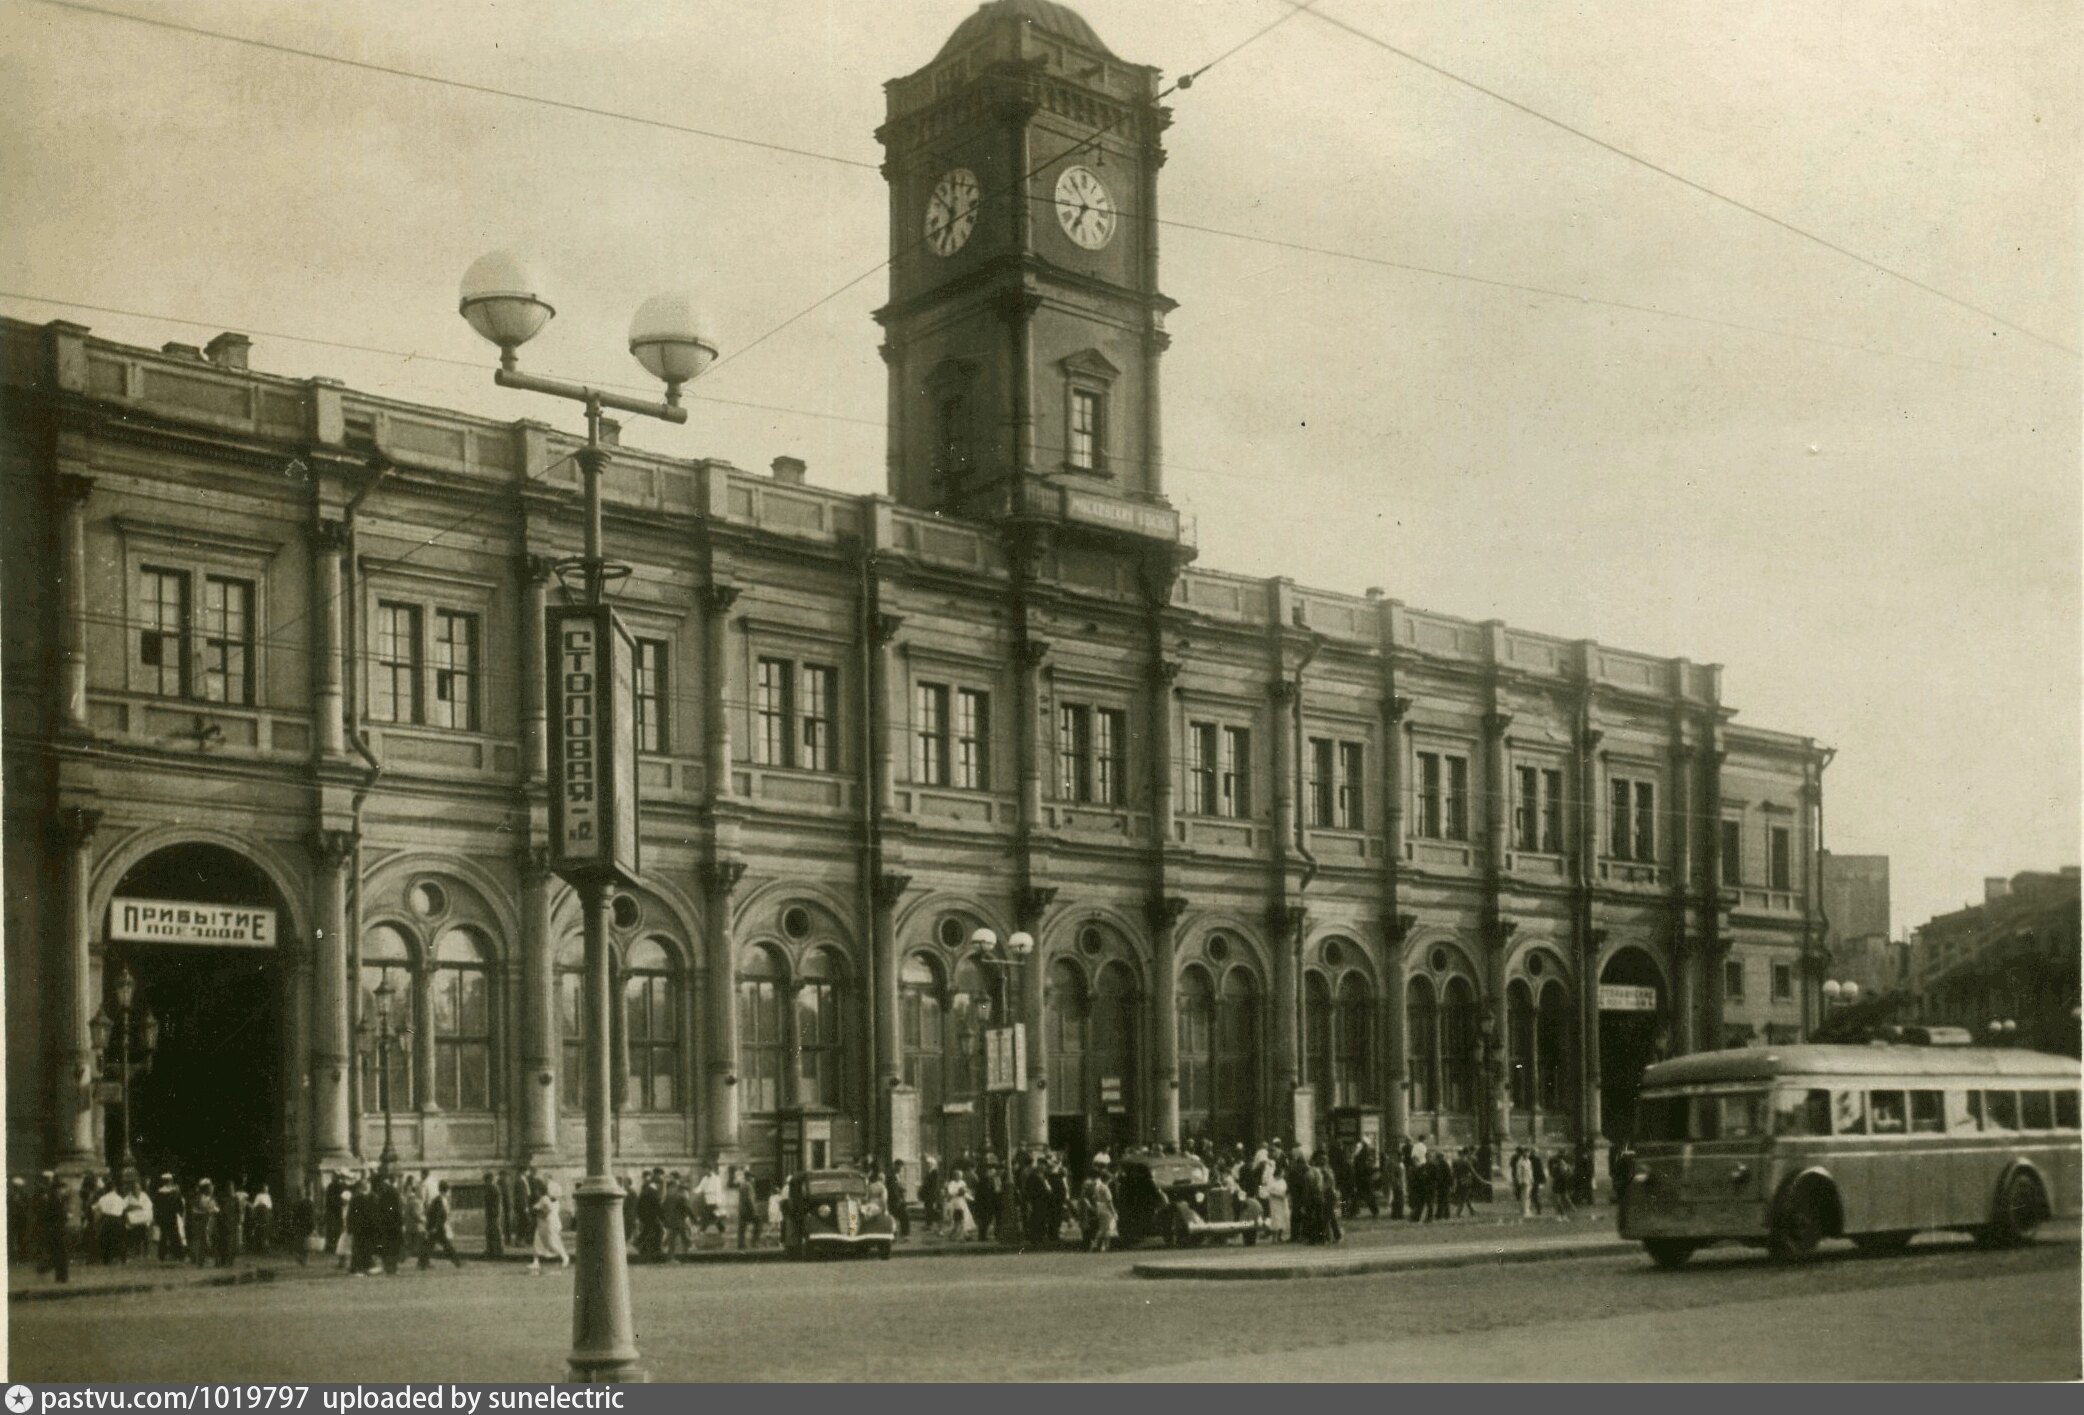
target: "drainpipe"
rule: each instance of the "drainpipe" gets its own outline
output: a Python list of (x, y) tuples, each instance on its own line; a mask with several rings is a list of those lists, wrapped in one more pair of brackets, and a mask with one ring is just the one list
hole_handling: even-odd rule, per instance
[(1294, 692), (1292, 706), (1293, 714), (1291, 726), (1294, 756), (1294, 786), (1299, 807), (1294, 816), (1294, 845), (1304, 864), (1303, 874), (1297, 888), (1297, 895), (1303, 894), (1320, 871), (1319, 861), (1308, 849), (1308, 816), (1306, 743), (1303, 716), (1303, 687), (1305, 671), (1320, 651), (1323, 640), (1311, 631), (1305, 636), (1303, 653), (1296, 663), (1293, 674)]
[[(373, 461), (374, 475), (359, 488), (343, 510), (346, 564), (344, 577), (346, 658), (345, 693), (346, 741), (367, 765), (366, 774), (351, 796), (350, 809), (352, 891), (347, 922), (348, 977), (344, 991), (349, 1007), (349, 1037), (354, 1038), (359, 1002), (360, 945), (362, 938), (364, 862), (361, 823), (365, 802), (384, 771), (383, 763), (373, 754), (359, 721), (362, 659), (359, 621), (360, 577), (356, 512), (365, 500), (397, 468), (380, 452)], [(349, 1069), (352, 1150), (360, 1157), (362, 1098), (359, 1093), (360, 1064), (352, 1057)]]

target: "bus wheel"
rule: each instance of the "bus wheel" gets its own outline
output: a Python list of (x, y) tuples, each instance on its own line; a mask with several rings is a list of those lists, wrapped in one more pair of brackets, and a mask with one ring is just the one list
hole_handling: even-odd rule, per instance
[(1644, 1239), (1643, 1245), (1652, 1262), (1659, 1268), (1669, 1270), (1678, 1268), (1686, 1264), (1698, 1247), (1693, 1241), (1681, 1239)]
[(2046, 1215), (2046, 1203), (2039, 1184), (2031, 1175), (2022, 1173), (2011, 1177), (2004, 1187), (1994, 1222), (1990, 1229), (1997, 1246), (2012, 1246), (2030, 1242)]
[(1882, 1255), (1900, 1253), (1908, 1247), (1913, 1237), (1913, 1231), (1903, 1230), (1854, 1235), (1852, 1241), (1856, 1249), (1865, 1255)]
[(1821, 1195), (1805, 1186), (1787, 1197), (1773, 1223), (1768, 1246), (1773, 1259), (1782, 1262), (1800, 1262), (1812, 1254), (1826, 1231)]

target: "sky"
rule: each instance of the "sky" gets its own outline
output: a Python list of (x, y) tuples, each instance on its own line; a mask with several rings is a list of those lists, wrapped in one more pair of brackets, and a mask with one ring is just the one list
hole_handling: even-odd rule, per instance
[[(2066, 0), (1957, 5), (1871, 0), (1577, 0), (1318, 0), (1330, 23), (1280, 0), (1087, 0), (1077, 7), (1116, 53), (1176, 78), (1249, 41), (1176, 96), (1160, 198), (1163, 288), (1178, 302), (1165, 369), (1166, 492), (1196, 526), (1203, 565), (1353, 592), (1375, 585), (1418, 607), (1722, 665), (1738, 721), (1811, 736), (1839, 750), (1825, 781), (1828, 845), (1890, 856), (1897, 931), (1981, 896), (1981, 878), (2078, 861), (2080, 600), (2080, 12)], [(100, 8), (657, 121), (647, 125), (303, 58), (33, 0), (0, 7), (0, 312), (145, 344), (249, 332), (255, 367), (502, 418), (564, 418), (566, 409), (492, 387), (492, 354), (454, 314), (458, 278), (487, 249), (522, 252), (560, 312), (525, 355), (535, 371), (641, 386), (624, 341), (634, 307), (657, 290), (694, 289), (723, 351), (685, 427), (630, 427), (628, 442), (762, 470), (781, 453), (806, 458), (813, 482), (858, 493), (884, 489), (884, 374), (870, 313), (887, 295), (880, 85), (929, 61), (969, 1), (329, 0), (93, 0)]]

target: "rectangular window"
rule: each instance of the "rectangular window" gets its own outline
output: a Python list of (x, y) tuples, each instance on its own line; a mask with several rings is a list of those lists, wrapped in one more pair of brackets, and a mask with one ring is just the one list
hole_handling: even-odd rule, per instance
[(1618, 860), (1651, 863), (1656, 857), (1655, 791), (1653, 783), (1616, 777), (1610, 780), (1609, 835), (1609, 855)]
[(1363, 743), (1347, 742), (1339, 746), (1339, 773), (1337, 811), (1337, 825), (1342, 829), (1361, 830), (1366, 828), (1365, 803), (1365, 751)]
[(1731, 958), (1724, 961), (1724, 984), (1725, 1002), (1742, 1002), (1745, 996), (1745, 970), (1743, 960), (1736, 958)]
[(2017, 1093), (2012, 1091), (1993, 1091), (1984, 1092), (1986, 1129), (2016, 1132), (2019, 1128), (2019, 1109)]
[(637, 748), (642, 752), (664, 753), (670, 750), (669, 715), (668, 707), (671, 699), (669, 664), (669, 646), (666, 641), (638, 638), (635, 642)]
[(1204, 815), (1217, 814), (1218, 790), (1218, 729), (1214, 723), (1195, 722), (1189, 726), (1190, 748), (1191, 807), (1196, 813)]
[(1100, 470), (1104, 440), (1104, 399), (1102, 393), (1086, 389), (1073, 389), (1071, 396), (1071, 415), (1069, 463), (1073, 469), (1087, 472)]
[(971, 689), (959, 689), (956, 701), (954, 785), (962, 789), (990, 790), (990, 727), (989, 694)]
[(1777, 1002), (1791, 1001), (1794, 995), (1793, 976), (1793, 967), (1791, 963), (1777, 962), (1772, 964), (1772, 1001)]
[(206, 576), (203, 627), (202, 696), (208, 700), (248, 706), (253, 701), (252, 680), (254, 587), (251, 581), (213, 575)]
[(1830, 1093), (1822, 1089), (1777, 1091), (1774, 1097), (1774, 1134), (1785, 1136), (1826, 1136), (1830, 1135), (1831, 1113)]
[(797, 764), (806, 770), (827, 771), (833, 769), (833, 716), (837, 703), (836, 670), (827, 666), (805, 664), (801, 666), (799, 684), (800, 752)]
[(1858, 1090), (1839, 1090), (1833, 1092), (1833, 1133), (1840, 1135), (1866, 1134), (1865, 1092)]
[(921, 683), (915, 687), (915, 748), (913, 770), (915, 781), (923, 785), (945, 786), (950, 784), (949, 689), (946, 685)]
[(1910, 1092), (1910, 1128), (1913, 1133), (1943, 1133), (1945, 1128), (1943, 1093), (1935, 1090), (1928, 1091), (1923, 1090)]
[(1126, 734), (1126, 714), (1118, 709), (1098, 708), (1093, 712), (1093, 765), (1094, 799), (1102, 804), (1119, 805), (1125, 800), (1124, 742)]
[(1082, 705), (1060, 705), (1058, 709), (1057, 746), (1059, 765), (1059, 799), (1070, 802), (1089, 802), (1092, 798), (1092, 784), (1090, 767), (1092, 751), (1092, 725), (1090, 708)]
[(2050, 1092), (2043, 1090), (2020, 1091), (2020, 1102), (2022, 1129), (2029, 1131), (2046, 1131), (2054, 1128), (2053, 1098)]
[(952, 502), (961, 496), (971, 461), (969, 401), (966, 394), (957, 392), (941, 397), (936, 408), (936, 469), (942, 500)]
[(1979, 1131), (1985, 1127), (1985, 1109), (1983, 1093), (1978, 1090), (1972, 1090), (1965, 1093), (1966, 1124), (1962, 1128)]
[(1559, 769), (1543, 769), (1543, 812), (1540, 851), (1557, 855), (1562, 852), (1564, 832), (1563, 826), (1564, 812), (1563, 772)]
[(2055, 1093), (2056, 1124), (2059, 1128), (2067, 1130), (2079, 1130), (2079, 1093), (2075, 1090), (2060, 1090)]
[(1242, 818), (1251, 815), (1251, 782), (1250, 733), (1248, 729), (1225, 726), (1222, 730), (1221, 741), (1219, 814), (1233, 818)]
[(1443, 775), (1442, 756), (1433, 752), (1419, 752), (1417, 756), (1418, 771), (1415, 785), (1417, 793), (1415, 804), (1417, 834), (1425, 838), (1441, 838), (1444, 830), (1444, 817), (1442, 807)]
[(1719, 822), (1720, 865), (1721, 883), (1724, 887), (1733, 887), (1742, 884), (1742, 825), (1740, 821), (1725, 819)]
[(1336, 743), (1330, 738), (1310, 738), (1309, 743), (1308, 778), (1308, 825), (1317, 828), (1330, 828), (1334, 822), (1336, 777)]
[(1791, 830), (1784, 826), (1774, 826), (1769, 829), (1770, 855), (1769, 889), (1784, 891), (1792, 889), (1791, 846)]
[(1447, 782), (1445, 804), (1447, 839), (1465, 842), (1469, 837), (1469, 762), (1464, 756), (1449, 756), (1445, 759), (1447, 770)]
[(438, 609), (434, 616), (432, 726), (475, 731), (478, 725), (478, 618), (474, 614)]
[(1870, 1094), (1870, 1113), (1872, 1133), (1879, 1135), (1907, 1133), (1908, 1127), (1905, 1092), (1892, 1090), (1884, 1091), (1877, 1090)]
[(1539, 849), (1540, 829), (1540, 772), (1536, 767), (1522, 766), (1517, 769), (1518, 796), (1514, 809), (1514, 835), (1517, 848), (1524, 851), (1535, 851)]
[(370, 685), (372, 720), (413, 725), (424, 720), (420, 688), (422, 660), (421, 617), (418, 606), (388, 602), (378, 603), (376, 659)]
[(187, 647), (189, 604), (189, 576), (184, 572), (144, 567), (140, 573), (140, 629), (138, 647), (143, 691), (168, 696), (185, 696), (187, 691)]
[(762, 765), (785, 766), (793, 764), (790, 724), (793, 714), (791, 665), (785, 660), (761, 657), (757, 664), (755, 688), (755, 710), (757, 721), (755, 737), (755, 760)]

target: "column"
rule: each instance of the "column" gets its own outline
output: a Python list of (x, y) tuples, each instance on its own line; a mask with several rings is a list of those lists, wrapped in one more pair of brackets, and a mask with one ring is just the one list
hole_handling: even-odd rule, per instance
[(1498, 917), (1490, 947), (1488, 995), (1485, 1000), (1492, 1035), (1482, 1082), (1491, 1112), (1489, 1126), (1492, 1139), (1489, 1157), (1493, 1178), (1502, 1176), (1501, 1154), (1509, 1151), (1511, 1140), (1511, 1102), (1506, 1070), (1511, 1041), (1505, 979), (1507, 954), (1518, 927), (1516, 920)]
[(1677, 1022), (1675, 1055), (1685, 1055), (1701, 1049), (1699, 1041), (1703, 986), (1701, 976), (1700, 940), (1683, 916), (1674, 920), (1672, 935), (1675, 964), (1677, 997), (1673, 1011)]
[(889, 697), (894, 676), (891, 670), (892, 646), (904, 623), (904, 616), (877, 611), (870, 620), (872, 642), (867, 655), (868, 683), (866, 732), (868, 740), (866, 795), (878, 822), (894, 804), (895, 775), (892, 722), (902, 718)]
[(81, 733), (89, 731), (86, 649), (88, 610), (85, 510), (95, 482), (89, 477), (62, 473), (54, 483), (60, 531), (62, 590), (60, 636), (60, 730)]
[(531, 554), (521, 557), (523, 588), (521, 703), (524, 781), (541, 782), (548, 778), (548, 735), (546, 709), (546, 634), (547, 584), (553, 572), (551, 559)]
[(881, 1157), (887, 1162), (892, 1135), (889, 1096), (903, 1080), (903, 1057), (899, 1013), (900, 958), (894, 919), (895, 908), (911, 881), (910, 875), (885, 871), (878, 874), (873, 881), (873, 906), (871, 924), (874, 997), (874, 1121), (883, 1142)]
[(344, 613), (342, 559), (347, 541), (346, 526), (342, 520), (321, 519), (310, 528), (311, 574), (310, 578), (312, 658), (311, 662), (315, 753), (321, 760), (345, 754), (345, 667), (342, 654)]
[[(1180, 1083), (1178, 1049), (1175, 952), (1177, 923), (1189, 901), (1176, 896), (1150, 900), (1146, 915), (1152, 932), (1151, 1029), (1155, 1067), (1151, 1090), (1157, 1141), (1176, 1144), (1180, 1141)], [(1146, 1125), (1146, 1135), (1154, 1127)]]
[(1493, 710), (1484, 715), (1484, 785), (1486, 862), (1485, 876), (1494, 900), (1507, 855), (1509, 811), (1506, 735), (1514, 718), (1511, 712)]
[(1595, 1185), (1604, 1175), (1606, 1144), (1603, 1136), (1600, 1013), (1597, 997), (1600, 955), (1607, 931), (1586, 926), (1582, 918), (1579, 961), (1581, 1018), (1580, 1067), (1580, 1128), (1583, 1141), (1595, 1154)]
[(1284, 864), (1295, 837), (1294, 760), (1294, 706), (1298, 695), (1295, 681), (1278, 677), (1268, 688), (1272, 701), (1269, 797), (1272, 804), (1274, 847), (1272, 852), (1277, 871), (1275, 902), (1269, 920), (1273, 949), (1273, 979), (1272, 1072), (1285, 1130), (1291, 1123), (1292, 1096), (1301, 1079), (1298, 1026), (1299, 985), (1298, 956), (1304, 919), (1302, 908), (1288, 903)]
[(1402, 914), (1390, 920), (1385, 932), (1387, 942), (1384, 954), (1383, 1044), (1384, 1048), (1385, 1155), (1394, 1156), (1396, 1143), (1406, 1135), (1408, 1127), (1408, 1108), (1406, 979), (1404, 967), (1405, 943), (1416, 921), (1411, 916)]
[(535, 846), (523, 853), (517, 865), (521, 881), (520, 999), (519, 1008), (522, 1085), (521, 1125), (522, 1157), (532, 1163), (547, 1165), (557, 1159), (560, 1094), (559, 1072), (562, 1064), (562, 1035), (556, 1008), (555, 940), (551, 936), (551, 897), (554, 877), (549, 870), (547, 846)]
[(1047, 1089), (1049, 1083), (1047, 1049), (1045, 1040), (1044, 951), (1039, 942), (1042, 932), (1041, 921), (1058, 893), (1055, 887), (1023, 886), (1016, 900), (1016, 927), (1034, 936), (1038, 941), (1026, 960), (1015, 970), (1022, 976), (1019, 1016), (1025, 1026), (1027, 1041), (1028, 1087), (1022, 1102), (1022, 1141), (1030, 1147), (1047, 1147), (1048, 1138), (1049, 1099)]
[(713, 583), (702, 592), (701, 599), (706, 612), (704, 627), (704, 768), (706, 789), (712, 810), (732, 795), (730, 720), (729, 704), (733, 701), (730, 667), (728, 613), (741, 594), (736, 587)]
[(1019, 793), (1019, 822), (1023, 840), (1041, 827), (1042, 763), (1040, 672), (1051, 646), (1047, 641), (1024, 637), (1016, 646), (1015, 739)]
[(311, 1082), (313, 1163), (322, 1168), (343, 1167), (352, 1161), (347, 1083), (351, 1054), (348, 1001), (348, 951), (345, 874), (354, 856), (356, 835), (348, 830), (318, 830), (310, 842), (314, 865), (313, 894), (317, 906), (313, 957)]
[(90, 843), (103, 818), (99, 810), (69, 807), (59, 810), (55, 839), (62, 853), (63, 921), (59, 942), (62, 954), (49, 974), (53, 993), (47, 1015), (55, 1024), (52, 1109), (58, 1164), (69, 1170), (96, 1166), (101, 1148), (100, 1109), (91, 1101), (95, 1061), (89, 1023), (98, 1004), (92, 951), (96, 932), (90, 897)]
[(730, 895), (745, 872), (745, 863), (730, 859), (714, 859), (702, 870), (705, 968), (706, 972), (704, 1047), (706, 1062), (706, 1109), (709, 1151), (717, 1163), (736, 1163), (742, 1160), (737, 1064), (739, 1048), (738, 1019), (735, 998), (735, 953), (730, 930)]

